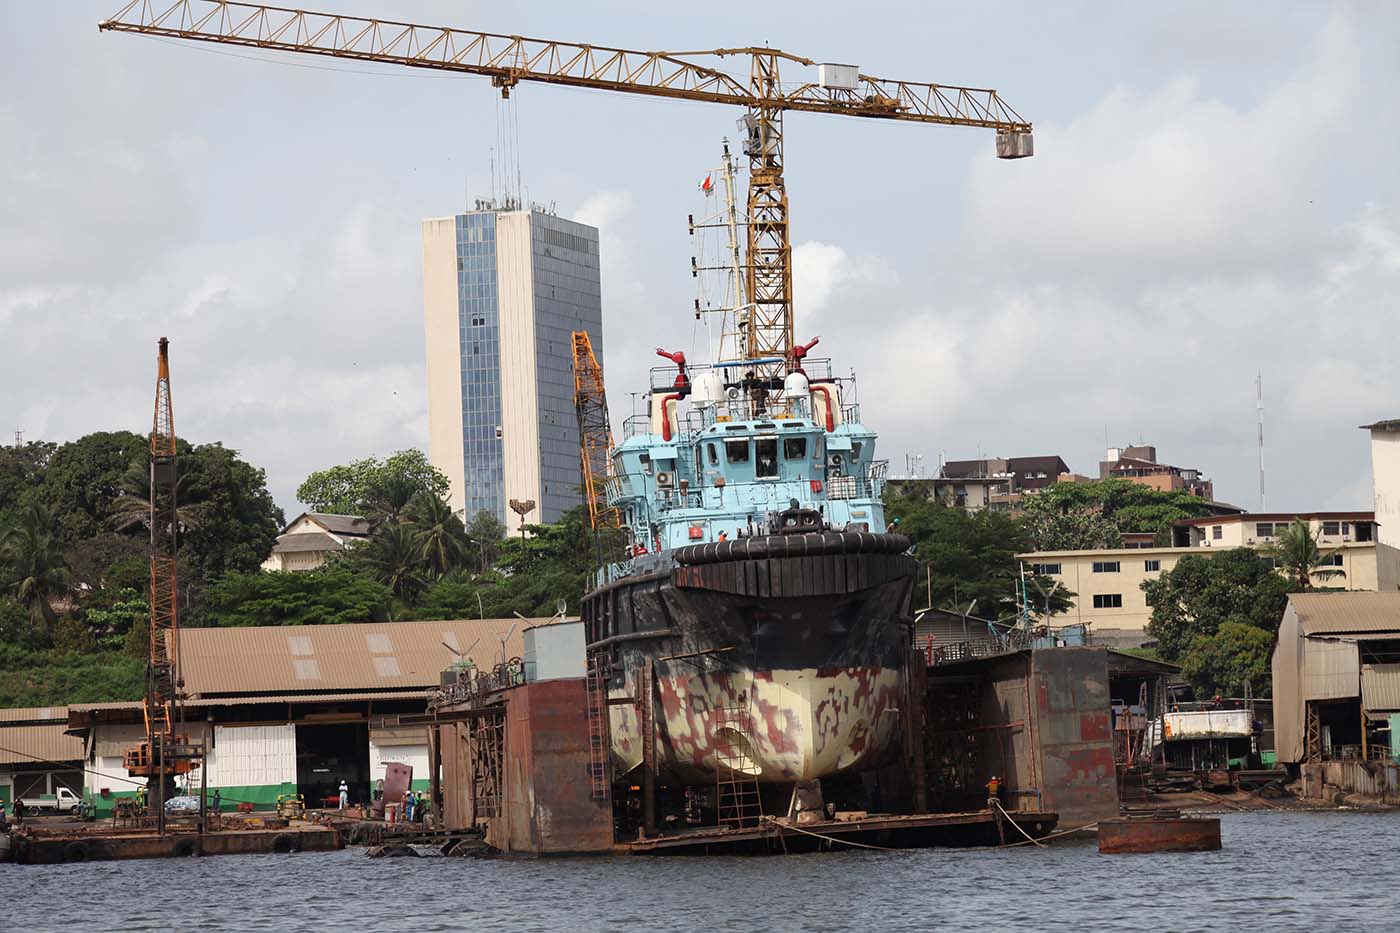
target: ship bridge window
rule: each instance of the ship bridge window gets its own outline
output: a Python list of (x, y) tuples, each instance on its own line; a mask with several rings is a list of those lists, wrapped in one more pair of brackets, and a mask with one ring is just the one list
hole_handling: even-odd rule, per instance
[(651, 458), (650, 458), (649, 454), (644, 453), (639, 456), (639, 461), (642, 468), (647, 474), (651, 474), (652, 470)]
[(777, 445), (777, 439), (773, 437), (756, 439), (756, 476), (760, 478), (769, 478), (778, 476)]
[(717, 445), (713, 441), (706, 444), (709, 463), (713, 466), (718, 464), (718, 458)]
[(859, 460), (861, 456), (863, 444), (857, 441), (852, 443), (852, 459)]
[(750, 455), (749, 441), (745, 440), (726, 440), (725, 445), (727, 463), (732, 464), (749, 463)]
[(805, 437), (786, 437), (783, 441), (784, 458), (788, 460), (805, 460), (807, 453), (807, 441)]

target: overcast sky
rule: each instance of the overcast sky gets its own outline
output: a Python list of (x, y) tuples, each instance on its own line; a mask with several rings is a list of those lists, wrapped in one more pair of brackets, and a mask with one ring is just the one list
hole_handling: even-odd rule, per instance
[[(931, 472), (939, 458), (1061, 454), (1074, 470), (1093, 474), (1107, 444), (1156, 443), (1162, 459), (1212, 476), (1218, 498), (1258, 510), (1254, 375), (1264, 373), (1268, 507), (1370, 509), (1370, 462), (1363, 422), (1400, 416), (1400, 138), (1394, 90), (1400, 83), (1400, 6), (1373, 3), (885, 4), (875, 16), (849, 3), (527, 3), (325, 0), (328, 10), (644, 49), (769, 45), (893, 78), (993, 87), (1037, 129), (1035, 159), (999, 162), (988, 131), (792, 114), (786, 130), (799, 339), (818, 334), (840, 369), (858, 372), (864, 413), (896, 470), (915, 452)], [(119, 2), (26, 2), (10, 12), (0, 78), (0, 435), (64, 441), (101, 429), (149, 430), (156, 337), (170, 336), (177, 431), (194, 442), (221, 441), (267, 471), (270, 489), (291, 517), (297, 486), (312, 469), (427, 442), (419, 219), (460, 211), (468, 194), (488, 194), (502, 105), (486, 81), (97, 32)], [(693, 317), (686, 214), (705, 210), (696, 188), (739, 112), (729, 108), (537, 85), (514, 93), (521, 176), (531, 198), (601, 228), (607, 382), (616, 422), (628, 412), (659, 343), (705, 353)]]

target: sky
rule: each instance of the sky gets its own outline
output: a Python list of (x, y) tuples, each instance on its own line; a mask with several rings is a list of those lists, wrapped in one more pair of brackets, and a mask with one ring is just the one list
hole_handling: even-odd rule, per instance
[[(799, 341), (818, 335), (838, 370), (857, 372), (864, 417), (896, 472), (915, 454), (931, 474), (940, 458), (1060, 454), (1076, 472), (1094, 474), (1106, 446), (1155, 443), (1162, 459), (1212, 477), (1217, 498), (1258, 511), (1256, 374), (1263, 380), (1268, 509), (1371, 509), (1369, 444), (1359, 425), (1400, 415), (1400, 171), (1400, 126), (1393, 88), (1400, 84), (1400, 6), (1366, 3), (886, 4), (872, 17), (846, 3), (718, 0), (705, 4), (323, 0), (322, 10), (641, 49), (697, 49), (766, 44), (818, 60), (849, 62), (881, 77), (995, 88), (1035, 129), (1035, 158), (996, 160), (991, 131), (791, 114), (785, 129)], [(453, 213), (492, 190), (492, 167), (517, 162), (527, 197), (601, 229), (604, 367), (618, 427), (662, 344), (705, 359), (707, 331), (695, 322), (686, 215), (708, 210), (697, 188), (740, 112), (730, 107), (526, 84), (504, 105), (487, 80), (98, 32), (118, 2), (30, 2), (9, 11), (0, 83), (0, 437), (67, 441), (96, 430), (149, 430), (157, 337), (170, 337), (176, 430), (194, 443), (221, 441), (267, 472), (268, 486), (289, 517), (299, 510), (294, 490), (312, 470), (427, 443), (420, 220)]]

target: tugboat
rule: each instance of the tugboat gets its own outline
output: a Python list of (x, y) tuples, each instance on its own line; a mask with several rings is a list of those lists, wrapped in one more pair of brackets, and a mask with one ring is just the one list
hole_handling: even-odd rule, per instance
[(618, 513), (626, 559), (601, 567), (583, 603), (591, 682), (605, 690), (612, 773), (624, 777), (649, 757), (660, 780), (692, 786), (737, 771), (760, 783), (796, 783), (880, 767), (897, 752), (910, 642), (915, 565), (908, 538), (888, 530), (881, 498), (887, 462), (876, 459), (876, 434), (861, 422), (853, 378), (835, 378), (829, 360), (807, 359), (816, 338), (778, 359), (726, 358), (709, 365), (688, 365), (683, 351), (656, 351), (669, 362), (652, 370), (645, 414), (627, 419), (606, 484), (606, 503)]

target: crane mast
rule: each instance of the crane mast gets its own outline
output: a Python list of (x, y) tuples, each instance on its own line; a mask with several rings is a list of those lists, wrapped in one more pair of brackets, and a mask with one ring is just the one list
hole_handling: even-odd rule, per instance
[(153, 424), (149, 442), (149, 648), (143, 709), (146, 734), (143, 744), (127, 750), (123, 763), (131, 776), (147, 777), (149, 806), (155, 811), (157, 827), (164, 830), (164, 805), (169, 781), (177, 775), (190, 773), (202, 760), (202, 748), (190, 744), (187, 737), (179, 732), (178, 702), (182, 684), (178, 667), (178, 593), (177, 548), (178, 520), (176, 436), (174, 428), (167, 337), (159, 340)]
[(606, 525), (617, 526), (616, 511), (608, 508), (604, 485), (611, 472), (613, 444), (602, 373), (587, 331), (572, 331), (575, 404), (580, 433), (581, 469), (584, 496), (592, 527), (596, 529)]
[[(789, 229), (789, 201), (784, 180), (784, 113), (793, 111), (993, 129), (998, 158), (1015, 159), (1033, 155), (1032, 127), (990, 89), (884, 79), (865, 75), (852, 65), (823, 64), (776, 49), (755, 47), (682, 52), (642, 51), (216, 0), (133, 0), (98, 28), (104, 30), (398, 65), (489, 77), (505, 97), (521, 82), (527, 81), (742, 106), (743, 150), (749, 161), (748, 217), (744, 276), (750, 315), (742, 343), (755, 381), (778, 389), (792, 359), (793, 339), (791, 243)], [(817, 80), (783, 81), (782, 68), (818, 68)], [(748, 69), (726, 69), (726, 59), (747, 60)]]

